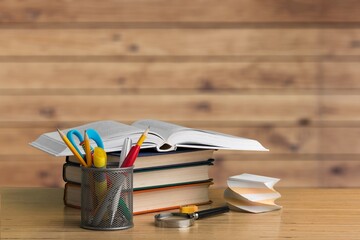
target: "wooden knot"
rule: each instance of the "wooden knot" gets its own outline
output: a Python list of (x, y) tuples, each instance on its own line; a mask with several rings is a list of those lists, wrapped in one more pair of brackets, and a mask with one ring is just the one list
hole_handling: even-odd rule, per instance
[(43, 107), (42, 109), (41, 107), (39, 111), (40, 115), (41, 115), (45, 117), (50, 118), (54, 117), (56, 112), (54, 108), (52, 107)]

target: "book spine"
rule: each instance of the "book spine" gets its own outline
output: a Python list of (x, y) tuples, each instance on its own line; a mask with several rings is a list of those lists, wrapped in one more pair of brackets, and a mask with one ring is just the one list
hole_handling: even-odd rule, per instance
[[(136, 177), (136, 173), (148, 172), (152, 172), (156, 173), (156, 172), (169, 170), (183, 168), (188, 168), (193, 167), (202, 166), (206, 165), (211, 166), (213, 165), (214, 159), (209, 159), (205, 161), (194, 162), (190, 163), (178, 164), (170, 165), (155, 167), (144, 168), (138, 169), (134, 169), (134, 177)], [(70, 182), (78, 184), (81, 182), (78, 180), (74, 180), (69, 176), (68, 175), (68, 169), (71, 168), (75, 168), (75, 169), (78, 173), (79, 176), (80, 174), (80, 166), (81, 165), (70, 162), (69, 163), (65, 163), (63, 166), (63, 170), (62, 174), (64, 182)]]
[[(77, 191), (79, 195), (78, 197), (80, 200), (81, 188), (81, 184), (66, 183), (65, 186), (63, 198), (64, 205), (70, 207), (80, 209), (81, 207), (81, 203), (82, 202), (78, 201), (71, 203), (68, 202), (68, 192), (70, 187), (73, 188), (77, 188)], [(165, 190), (182, 188), (187, 186), (206, 185), (208, 187), (213, 184), (212, 180), (207, 181), (203, 182), (188, 184), (181, 184), (183, 185), (165, 187), (158, 189), (134, 190), (134, 196), (136, 199), (136, 195), (148, 192)], [(136, 209), (134, 209), (134, 215), (138, 215), (143, 214), (155, 212), (164, 211), (175, 209), (179, 209), (180, 205), (175, 205), (173, 206), (169, 206), (162, 208), (156, 208), (148, 209), (144, 211), (136, 211)], [(190, 204), (198, 205), (202, 205), (211, 204), (212, 202), (210, 199), (209, 201), (192, 203)]]

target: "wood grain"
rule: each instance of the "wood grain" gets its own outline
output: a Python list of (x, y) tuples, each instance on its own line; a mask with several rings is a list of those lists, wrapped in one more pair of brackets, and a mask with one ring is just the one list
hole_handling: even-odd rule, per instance
[(359, 109), (360, 96), (357, 94), (353, 94), (349, 95), (322, 95), (319, 97), (320, 107), (320, 113), (322, 120), (334, 122), (344, 122), (342, 123), (351, 122), (356, 122), (356, 123), (360, 120)]
[[(360, 40), (360, 29), (323, 29), (299, 28), (289, 29), (275, 28), (273, 29), (264, 29), (260, 31), (256, 29), (0, 29), (0, 56), (4, 57), (9, 56), (122, 56), (203, 56), (284, 56), (288, 57), (301, 56), (318, 56), (359, 55), (360, 49), (357, 44)], [(331, 37), (338, 34), (337, 38)]]
[(135, 1), (101, 1), (89, 0), (91, 1), (80, 0), (71, 2), (64, 0), (53, 1), (35, 0), (16, 1), (12, 0), (3, 0), (0, 4), (0, 16), (1, 22), (10, 23), (36, 22), (61, 23), (77, 22), (81, 23), (86, 22), (118, 22), (122, 23), (133, 22), (146, 22), (169, 23), (178, 22), (183, 23), (194, 22), (198, 23), (207, 22), (242, 22), (246, 23), (250, 22), (304, 22), (308, 23), (317, 22), (333, 23), (334, 22), (355, 22), (360, 20), (359, 3), (354, 0), (318, 0), (314, 1), (306, 0), (294, 1), (274, 0), (263, 2), (248, 0), (228, 0), (219, 2), (214, 0), (204, 2), (199, 0), (193, 1), (180, 1), (182, 2), (160, 0), (152, 1), (147, 0)]
[[(0, 31), (0, 56), (105, 56), (129, 55), (152, 56), (218, 56), (229, 55), (233, 56), (242, 55), (318, 55), (328, 52), (326, 44), (319, 45), (319, 30), (315, 29), (266, 29), (259, 31), (252, 29), (140, 29), (43, 29), (5, 29)], [(347, 30), (345, 38), (355, 30)]]
[[(0, 128), (0, 161), (5, 164), (0, 173), (0, 186), (62, 186), (60, 161), (49, 161), (50, 157), (27, 145), (43, 132), (67, 128), (93, 121), (108, 119), (129, 123), (137, 119), (153, 118), (201, 129), (207, 129), (257, 139), (272, 151), (268, 153), (230, 152), (217, 152), (220, 171), (213, 171), (217, 186), (223, 186), (226, 176), (244, 171), (283, 178), (283, 186), (360, 186), (357, 175), (360, 144), (358, 139), (360, 118), (359, 112), (360, 2), (353, 0), (299, 0), (295, 1), (277, 0), (260, 1), (248, 0), (203, 1), (199, 0), (189, 1), (140, 0), (136, 1), (112, 0), (97, 1), (39, 0), (1, 0), (0, 5), (0, 105)], [(26, 167), (33, 162), (31, 171)]]
[(51, 94), (58, 93), (58, 90), (74, 94), (80, 91), (100, 92), (104, 91), (111, 92), (117, 91), (143, 93), (169, 91), (169, 90), (187, 92), (191, 91), (210, 92), (231, 92), (235, 91), (248, 92), (266, 91), (271, 92), (278, 90), (282, 92), (287, 90), (291, 93), (316, 93), (321, 90), (331, 90), (331, 93), (338, 93), (344, 90), (357, 90), (360, 86), (360, 68), (358, 62), (300, 62), (245, 62), (231, 63), (194, 62), (190, 63), (154, 62), (118, 63), (114, 62), (104, 63), (88, 63), (84, 62), (70, 63), (56, 63), (52, 62), (40, 63), (22, 62), (18, 63), (2, 63), (0, 70), (0, 88), (3, 94), (20, 93), (24, 94), (32, 92), (36, 94), (45, 92)]
[(347, 124), (343, 124), (345, 127), (329, 127), (320, 129), (319, 133), (322, 140), (319, 143), (319, 152), (326, 152), (330, 154), (347, 153), (353, 153), (360, 154), (360, 138), (359, 140), (360, 132), (360, 128), (346, 127)]
[(323, 62), (319, 64), (321, 75), (322, 75), (321, 80), (321, 89), (336, 89), (339, 93), (339, 90), (345, 89), (349, 90), (350, 89), (358, 89), (360, 86), (360, 67), (358, 62)]
[(0, 96), (0, 111), (8, 114), (0, 116), (0, 121), (76, 121), (94, 121), (102, 119), (111, 119), (123, 121), (131, 121), (135, 119), (150, 118), (172, 121), (194, 121), (198, 120), (217, 121), (253, 121), (257, 122), (276, 121), (286, 121), (291, 123), (295, 123), (302, 119), (315, 119), (317, 111), (316, 100), (316, 96), (310, 95), (303, 96), (299, 95), (242, 95), (226, 94), (222, 95), (208, 94), (193, 95), (140, 95), (135, 97), (134, 95), (105, 95), (83, 96), (84, 95), (62, 96), (27, 96), (25, 95), (17, 96), (15, 101), (13, 96)]
[[(81, 91), (86, 93), (91, 90), (100, 92), (104, 91), (112, 93), (116, 90), (126, 92), (145, 93), (175, 91), (189, 92), (193, 91), (208, 92), (224, 91), (229, 92), (239, 90), (243, 91), (250, 90), (282, 90), (286, 89), (297, 90), (305, 90), (318, 89), (318, 63), (300, 62), (287, 62), (283, 63), (271, 62), (241, 62), (237, 63), (211, 62), (200, 63), (196, 62), (188, 63), (157, 62), (147, 63), (118, 63), (114, 62), (104, 63), (55, 63), (51, 62), (41, 63), (25, 63), (1, 63), (0, 74), (0, 89), (5, 94), (12, 90), (18, 90), (14, 93), (26, 93), (32, 91), (36, 93), (58, 93), (59, 88), (63, 92), (68, 92), (75, 94)], [(330, 64), (325, 71), (330, 75), (340, 75), (348, 73), (343, 71), (334, 64)], [(349, 79), (349, 87), (356, 87), (357, 76), (355, 72)], [(336, 76), (333, 76), (331, 81), (334, 85)], [(356, 72), (356, 63), (352, 69)]]
[[(113, 57), (124, 57), (128, 61), (133, 57), (141, 61), (143, 57), (147, 57), (169, 61), (186, 60), (191, 60), (194, 56), (197, 60), (208, 61), (212, 58), (216, 60), (238, 61), (242, 58), (249, 59), (264, 58), (268, 61), (279, 59), (281, 60), (302, 58), (314, 61), (318, 59), (342, 56), (353, 57), (359, 56), (360, 50), (359, 46), (360, 29), (326, 29), (298, 28), (290, 29), (276, 28), (274, 29), (136, 29), (0, 29), (0, 51), (1, 61), (40, 61), (41, 58), (48, 61), (71, 61), (79, 57), (78, 61), (114, 61)], [(332, 38), (335, 34), (340, 37)]]
[(64, 162), (64, 159), (55, 158), (44, 154), (42, 155), (36, 155), (32, 156), (11, 154), (13, 155), (7, 156), (0, 156), (0, 162), (2, 166), (0, 172), (0, 186), (8, 186), (8, 187), (21, 186), (28, 187), (33, 186), (42, 187), (40, 186), (53, 187), (60, 187), (64, 186), (64, 182), (62, 178), (62, 166)]
[(343, 160), (340, 155), (337, 160), (331, 161), (319, 161), (319, 171), (320, 181), (321, 186), (328, 187), (358, 187), (360, 179), (359, 173), (360, 169), (360, 163), (358, 160), (359, 158), (352, 160)]
[[(160, 237), (165, 239), (192, 238), (201, 240), (226, 238), (227, 239), (282, 239), (289, 238), (306, 239), (315, 238), (321, 240), (328, 240), (344, 238), (351, 240), (358, 238), (360, 232), (357, 227), (360, 223), (358, 216), (359, 212), (359, 204), (358, 197), (360, 193), (359, 189), (330, 189), (296, 188), (283, 188), (277, 189), (283, 196), (276, 202), (283, 206), (283, 210), (260, 214), (252, 214), (232, 211), (218, 216), (197, 221), (193, 227), (184, 230), (156, 228), (153, 224), (154, 214), (139, 215), (134, 217), (134, 227), (125, 231), (89, 231), (80, 228), (80, 213), (79, 209), (64, 208), (62, 201), (63, 189), (35, 188), (1, 188), (0, 193), (2, 197), (1, 203), (2, 207), (2, 237), (6, 239), (38, 239), (46, 237), (53, 239), (99, 239), (105, 235), (109, 239), (155, 239)], [(223, 194), (224, 188), (211, 189), (209, 193), (210, 197), (214, 202), (211, 207), (216, 207), (224, 205)]]

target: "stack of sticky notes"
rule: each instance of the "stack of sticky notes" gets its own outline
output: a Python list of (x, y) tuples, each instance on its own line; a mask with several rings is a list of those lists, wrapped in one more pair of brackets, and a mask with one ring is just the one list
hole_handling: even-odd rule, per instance
[(243, 211), (257, 213), (266, 212), (281, 209), (281, 206), (275, 204), (275, 200), (281, 197), (281, 196), (273, 187), (280, 179), (273, 178), (250, 174), (244, 174), (230, 177), (227, 182), (228, 186), (224, 193), (224, 197), (231, 210)]

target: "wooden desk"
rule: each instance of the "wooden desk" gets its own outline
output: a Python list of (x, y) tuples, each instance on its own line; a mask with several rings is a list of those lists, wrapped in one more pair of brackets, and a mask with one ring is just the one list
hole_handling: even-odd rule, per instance
[[(223, 239), (281, 239), (285, 238), (306, 239), (360, 239), (360, 189), (278, 189), (282, 196), (277, 202), (283, 206), (283, 210), (260, 214), (255, 214), (232, 212), (214, 217), (197, 221), (195, 225), (188, 229), (165, 229), (153, 227), (153, 214), (134, 216), (134, 228), (121, 231), (93, 231), (80, 228), (80, 210), (64, 207), (62, 201), (63, 189), (29, 188), (1, 188), (0, 192), (1, 196), (1, 228), (0, 239), (108, 239)], [(215, 207), (223, 204), (222, 195), (224, 189), (213, 189), (210, 192)]]

